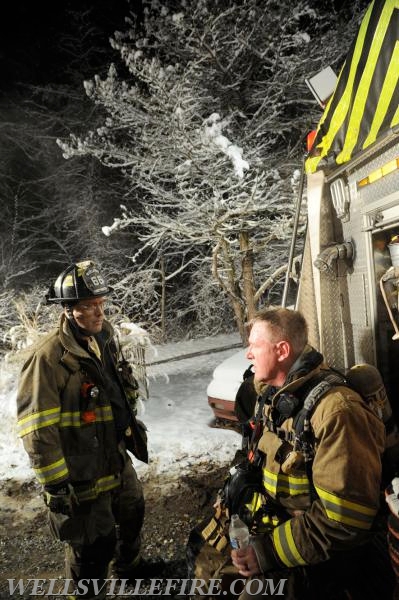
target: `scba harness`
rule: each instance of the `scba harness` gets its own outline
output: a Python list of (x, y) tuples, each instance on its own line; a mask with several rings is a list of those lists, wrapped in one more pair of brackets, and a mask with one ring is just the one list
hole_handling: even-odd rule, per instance
[[(251, 422), (252, 435), (248, 436), (247, 459), (231, 468), (219, 495), (215, 515), (200, 534), (211, 545), (218, 549), (224, 548), (228, 544), (227, 529), (231, 514), (238, 514), (253, 533), (270, 530), (289, 518), (288, 513), (269, 496), (263, 484), (262, 466), (264, 455), (257, 447), (264, 428), (273, 433), (280, 439), (290, 444), (292, 449), (281, 465), (282, 472), (287, 473), (300, 462), (304, 464), (307, 477), (309, 481), (311, 499), (316, 499), (318, 495), (313, 485), (312, 468), (315, 452), (315, 437), (311, 422), (311, 418), (318, 403), (333, 389), (340, 386), (348, 387), (358, 393), (366, 404), (382, 419), (388, 401), (384, 385), (377, 369), (370, 365), (355, 365), (344, 375), (333, 369), (323, 369), (314, 375), (295, 393), (282, 393), (267, 417), (263, 414), (265, 404), (270, 404), (277, 390), (269, 386), (263, 395), (258, 398), (258, 406), (255, 418)], [(389, 418), (384, 419), (387, 432), (392, 428), (392, 415), (387, 414)], [(292, 429), (288, 431), (281, 426), (289, 418), (293, 419)]]

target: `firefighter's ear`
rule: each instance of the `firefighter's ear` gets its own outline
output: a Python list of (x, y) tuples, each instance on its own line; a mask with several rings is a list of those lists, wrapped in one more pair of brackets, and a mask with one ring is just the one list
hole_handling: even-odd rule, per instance
[(287, 359), (292, 353), (292, 349), (290, 343), (287, 341), (283, 340), (281, 341), (276, 343), (276, 348), (278, 361), (281, 362)]

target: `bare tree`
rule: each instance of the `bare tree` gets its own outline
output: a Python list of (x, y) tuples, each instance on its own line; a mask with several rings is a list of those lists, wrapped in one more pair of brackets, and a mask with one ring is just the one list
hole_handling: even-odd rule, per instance
[(287, 1), (244, 0), (237, 2), (206, 0), (175, 0), (166, 6), (158, 2), (144, 2), (144, 23), (131, 19), (129, 31), (115, 34), (112, 45), (120, 54), (128, 73), (121, 77), (112, 64), (106, 77), (84, 82), (87, 94), (104, 112), (104, 123), (82, 136), (72, 134), (68, 140), (58, 140), (65, 156), (94, 156), (105, 165), (123, 171), (130, 185), (120, 215), (102, 231), (106, 234), (133, 231), (142, 245), (131, 256), (133, 269), (149, 282), (147, 299), (158, 297), (150, 313), (162, 299), (155, 283), (162, 259), (164, 279), (181, 282), (187, 273), (210, 272), (229, 300), (241, 335), (245, 339), (244, 323), (262, 301), (265, 282), (286, 259), (294, 197), (291, 180), (300, 163), (303, 137), (316, 113), (304, 82), (305, 76), (342, 57), (342, 43), (351, 33), (351, 27), (338, 34), (339, 17), (311, 6), (303, 0), (293, 5)]

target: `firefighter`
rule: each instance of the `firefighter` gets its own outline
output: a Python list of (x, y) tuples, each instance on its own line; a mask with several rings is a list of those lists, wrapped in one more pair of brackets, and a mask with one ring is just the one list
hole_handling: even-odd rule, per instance
[[(260, 410), (262, 427), (256, 450), (256, 460), (260, 461), (263, 474), (264, 499), (269, 525), (252, 537), (250, 545), (231, 552), (233, 564), (241, 575), (249, 580), (239, 600), (260, 597), (266, 592), (259, 581), (277, 586), (281, 581), (286, 599), (342, 598), (352, 583), (363, 586), (359, 596), (351, 590), (352, 598), (371, 598), (375, 592), (369, 592), (370, 581), (366, 578), (372, 542), (375, 538), (375, 518), (379, 509), (381, 469), (381, 459), (384, 448), (384, 426), (374, 410), (357, 393), (346, 386), (343, 380), (327, 385), (314, 407), (304, 414), (304, 399), (311, 408), (311, 391), (317, 381), (322, 382), (327, 368), (320, 353), (307, 344), (307, 324), (299, 312), (283, 308), (269, 308), (259, 312), (252, 321), (247, 358), (252, 362), (255, 375), (255, 384), (261, 392), (256, 412)], [(371, 565), (370, 578), (375, 576), (376, 561)], [(381, 597), (388, 597), (380, 588)], [(302, 414), (302, 426), (297, 417)], [(392, 589), (390, 581), (386, 588)]]
[(141, 531), (144, 517), (144, 502), (142, 488), (126, 449), (131, 449), (141, 461), (148, 461), (145, 433), (129, 405), (119, 367), (119, 353), (111, 324), (103, 317), (107, 297), (112, 291), (94, 263), (85, 261), (71, 265), (61, 273), (47, 294), (48, 302), (60, 304), (63, 308), (58, 328), (46, 335), (34, 348), (22, 369), (17, 398), (18, 428), (35, 474), (43, 489), (44, 500), (48, 508), (50, 528), (56, 538), (66, 543), (66, 577), (74, 582), (79, 598), (105, 598), (106, 588), (99, 592), (92, 580), (98, 580), (97, 587), (101, 590), (101, 580), (107, 578), (110, 563), (114, 559), (113, 568), (118, 578), (131, 579), (151, 576), (160, 565), (145, 561), (140, 554)]

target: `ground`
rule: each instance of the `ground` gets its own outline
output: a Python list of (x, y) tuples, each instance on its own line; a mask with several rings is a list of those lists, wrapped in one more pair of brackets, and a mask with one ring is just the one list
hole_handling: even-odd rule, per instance
[[(187, 578), (187, 569), (185, 559), (185, 548), (189, 533), (192, 527), (212, 512), (212, 505), (229, 467), (205, 463), (195, 465), (190, 475), (168, 478), (165, 474), (161, 474), (150, 480), (143, 482), (146, 502), (143, 548), (146, 557), (152, 559), (161, 558), (166, 561), (166, 568), (162, 578)], [(63, 545), (52, 539), (47, 526), (46, 515), (38, 484), (33, 481), (21, 483), (10, 480), (0, 481), (0, 562), (1, 566), (0, 593), (0, 600), (13, 598), (22, 600), (38, 598), (55, 599), (61, 597), (50, 595), (30, 595), (31, 587), (23, 594), (15, 593), (11, 596), (7, 579), (54, 579), (63, 576)], [(152, 596), (146, 595), (146, 600)]]

